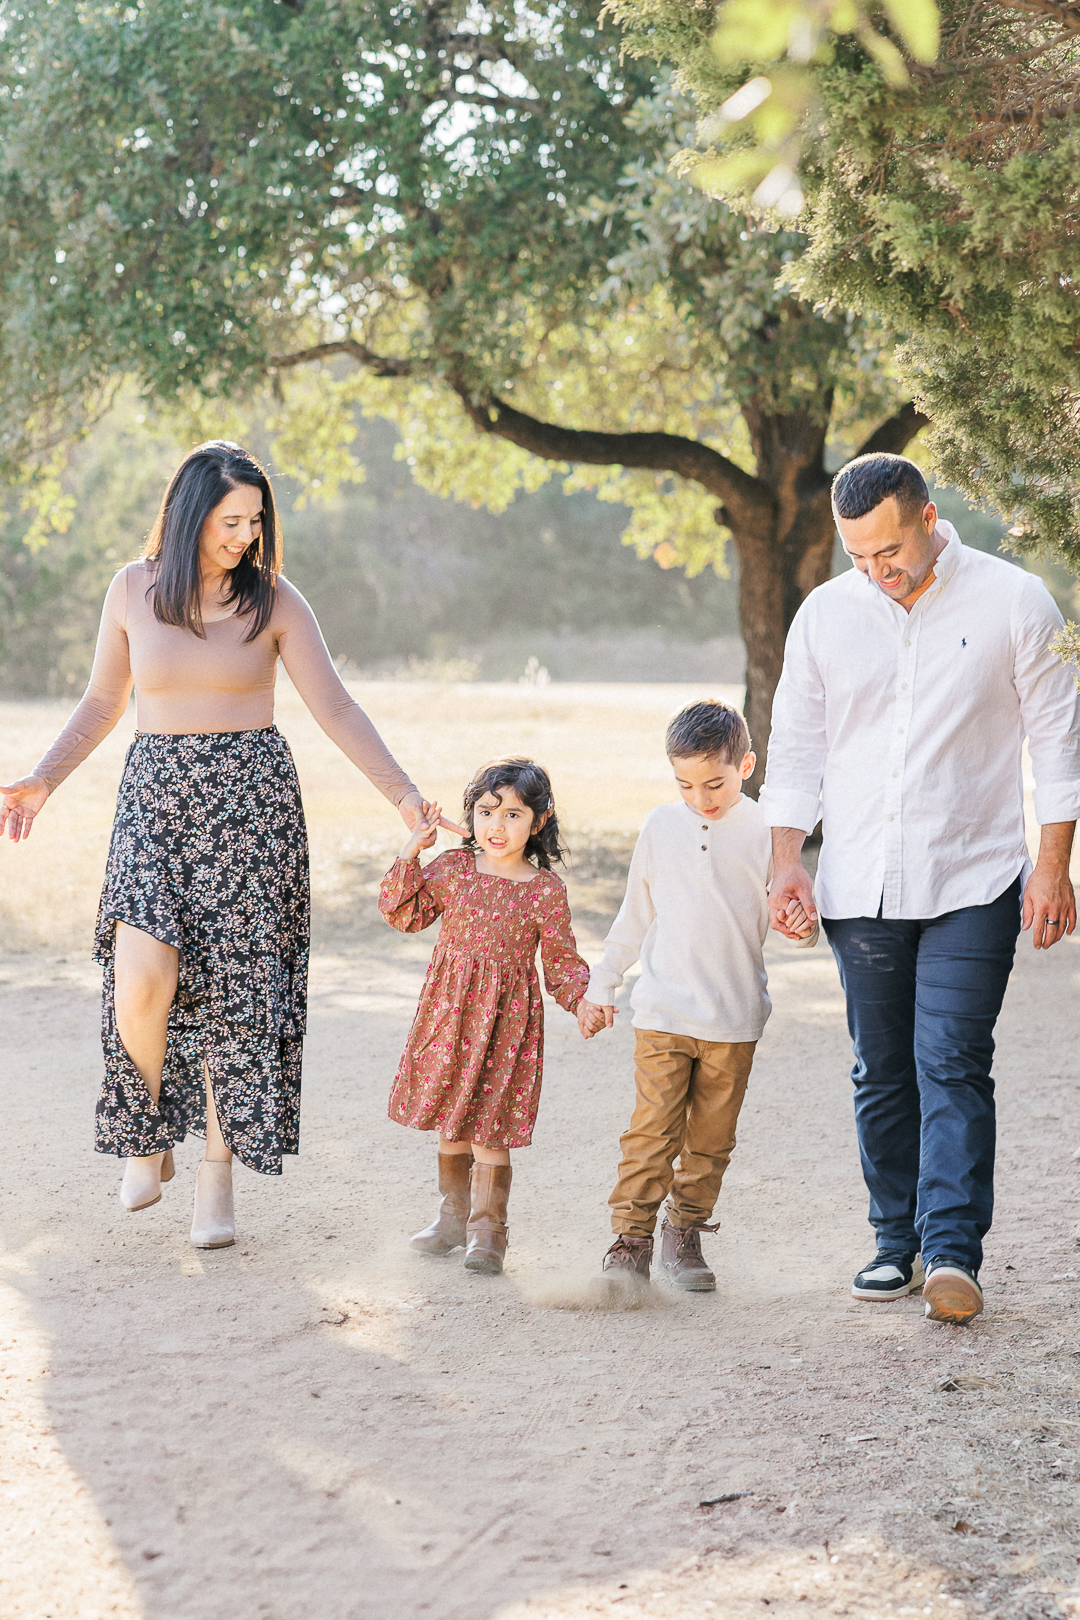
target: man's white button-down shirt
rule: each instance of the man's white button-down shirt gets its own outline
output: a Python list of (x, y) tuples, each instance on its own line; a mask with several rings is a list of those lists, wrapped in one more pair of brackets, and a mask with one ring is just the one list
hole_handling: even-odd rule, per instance
[(934, 582), (907, 613), (855, 568), (812, 591), (792, 621), (776, 698), (762, 804), (767, 824), (811, 831), (820, 817), (824, 833), (815, 891), (824, 917), (932, 918), (958, 908), (990, 903), (1030, 867), (1024, 831), (1021, 753), (1026, 734), (1036, 782), (1034, 804), (1039, 824), (1080, 819), (1080, 701), (1072, 673), (1048, 647), (1064, 622), (1042, 581), (1005, 560), (964, 546), (952, 524), (939, 520), (938, 531), (949, 537), (934, 566)]

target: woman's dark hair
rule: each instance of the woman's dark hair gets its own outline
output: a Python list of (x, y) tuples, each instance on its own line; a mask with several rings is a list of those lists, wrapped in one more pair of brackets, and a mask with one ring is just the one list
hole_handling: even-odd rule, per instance
[(199, 544), (203, 526), (208, 516), (231, 491), (244, 484), (260, 490), (262, 497), (262, 531), (230, 573), (229, 589), (223, 599), (226, 604), (235, 603), (238, 615), (250, 615), (252, 622), (245, 640), (251, 642), (264, 629), (273, 609), (277, 579), (282, 567), (280, 531), (272, 489), (265, 470), (247, 451), (230, 441), (212, 440), (193, 448), (173, 475), (143, 552), (144, 559), (157, 563), (154, 591), (154, 611), (158, 621), (192, 630), (198, 637), (206, 636), (202, 623)]
[[(463, 847), (475, 849), (478, 845), (474, 833), (474, 808), (480, 800), (490, 793), (501, 804), (501, 789), (511, 789), (522, 803), (533, 812), (534, 826), (523, 853), (543, 870), (551, 870), (553, 862), (563, 862), (566, 852), (561, 844), (551, 785), (547, 772), (532, 760), (521, 757), (508, 757), (488, 763), (476, 773), (465, 791), (463, 803), (464, 817), (469, 833)], [(537, 823), (546, 813), (547, 821), (537, 830)]]

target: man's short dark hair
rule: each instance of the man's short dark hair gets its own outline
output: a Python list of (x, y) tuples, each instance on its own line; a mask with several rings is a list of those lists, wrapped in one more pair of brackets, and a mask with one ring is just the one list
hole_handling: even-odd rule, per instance
[(715, 756), (730, 764), (740, 764), (752, 745), (744, 716), (731, 705), (718, 700), (704, 700), (684, 707), (670, 722), (666, 735), (666, 751), (670, 759)]
[(896, 497), (901, 517), (906, 525), (920, 514), (930, 498), (927, 485), (922, 473), (915, 463), (904, 457), (889, 453), (879, 452), (861, 456), (844, 465), (832, 483), (832, 504), (835, 517), (851, 520), (863, 517), (892, 495)]

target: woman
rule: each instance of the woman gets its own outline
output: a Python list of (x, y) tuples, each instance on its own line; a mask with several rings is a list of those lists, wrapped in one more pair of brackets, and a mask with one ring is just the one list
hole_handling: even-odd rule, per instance
[(198, 1172), (191, 1240), (199, 1248), (233, 1243), (232, 1154), (260, 1173), (280, 1175), (282, 1154), (298, 1152), (301, 1052), (305, 1023), (310, 900), (306, 831), (292, 753), (272, 722), (277, 659), (322, 727), (412, 826), (426, 804), (341, 684), (306, 600), (282, 577), (279, 526), (268, 475), (237, 445), (213, 440), (192, 450), (173, 477), (141, 559), (120, 571), (107, 592), (90, 683), (67, 726), (31, 775), (1, 790), (0, 831), (24, 839), (48, 797), (117, 724), (135, 687), (138, 729), (124, 765), (93, 952), (104, 967), (103, 1034), (106, 1073), (97, 1109), (96, 1149), (126, 1157), (120, 1197), (128, 1211), (156, 1204), (173, 1172), (172, 1147), (191, 1130), (206, 1137), (206, 1156)]

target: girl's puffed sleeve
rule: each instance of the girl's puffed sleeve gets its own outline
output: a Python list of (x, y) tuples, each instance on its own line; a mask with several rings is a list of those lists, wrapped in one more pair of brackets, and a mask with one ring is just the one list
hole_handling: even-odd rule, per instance
[(441, 856), (424, 869), (417, 858), (409, 862), (398, 858), (381, 882), (378, 905), (380, 912), (390, 925), (401, 932), (418, 932), (430, 926), (443, 912), (448, 894), (450, 872), (446, 866), (446, 856)]
[(564, 885), (556, 879), (551, 885), (540, 923), (540, 948), (546, 989), (565, 1010), (573, 1012), (586, 992), (591, 969), (578, 952), (572, 926), (569, 906)]

